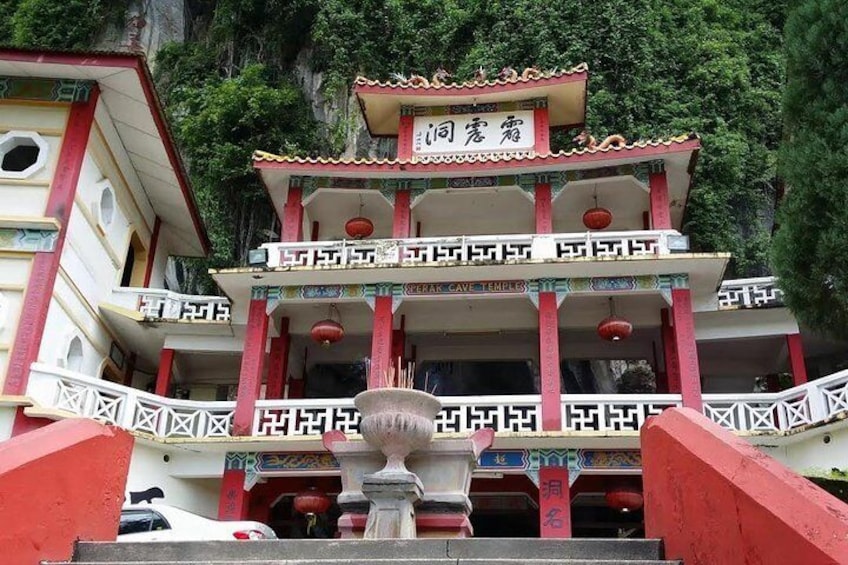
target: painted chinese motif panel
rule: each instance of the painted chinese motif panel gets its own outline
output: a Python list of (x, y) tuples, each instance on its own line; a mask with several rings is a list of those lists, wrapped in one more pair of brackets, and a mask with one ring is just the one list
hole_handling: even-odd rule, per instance
[(532, 149), (535, 143), (533, 110), (524, 110), (520, 111), (471, 114), (461, 114), (434, 116), (415, 116), (413, 133), (414, 145), (414, 154), (425, 155), (455, 153), (474, 153), (485, 152), (490, 153), (524, 151)]

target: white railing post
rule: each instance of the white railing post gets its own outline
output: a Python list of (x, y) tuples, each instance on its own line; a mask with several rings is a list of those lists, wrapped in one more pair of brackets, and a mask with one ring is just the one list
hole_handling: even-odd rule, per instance
[(138, 397), (134, 390), (128, 387), (125, 397), (121, 412), (119, 415), (119, 419), (116, 423), (117, 426), (128, 430), (130, 430), (134, 428)]

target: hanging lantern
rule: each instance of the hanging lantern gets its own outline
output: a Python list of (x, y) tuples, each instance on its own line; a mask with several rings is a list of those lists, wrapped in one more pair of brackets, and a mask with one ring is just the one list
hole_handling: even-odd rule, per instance
[(601, 321), (598, 325), (597, 330), (599, 336), (603, 339), (615, 342), (628, 338), (632, 333), (632, 324), (624, 318), (615, 315), (614, 303), (612, 298), (609, 299), (610, 309), (610, 316)]
[(634, 487), (622, 486), (617, 486), (607, 491), (605, 495), (605, 499), (607, 506), (623, 513), (627, 513), (636, 511), (642, 508), (644, 501), (643, 496), (640, 490)]
[(331, 505), (331, 499), (324, 493), (318, 490), (314, 486), (297, 494), (294, 499), (293, 504), (295, 511), (305, 515), (307, 520), (307, 535), (316, 524), (318, 515), (326, 512)]
[(612, 213), (607, 209), (599, 207), (595, 207), (586, 211), (583, 216), (583, 222), (586, 228), (593, 230), (601, 230), (606, 228), (612, 223)]
[(374, 230), (374, 224), (367, 218), (359, 216), (351, 219), (346, 222), (345, 227), (346, 232), (352, 239), (362, 239), (371, 235)]
[[(341, 340), (344, 336), (344, 328), (340, 322), (340, 316), (334, 304), (330, 306), (329, 318), (316, 322), (312, 327), (310, 333), (313, 340), (326, 347)], [(334, 319), (334, 314), (339, 320)]]
[(594, 202), (595, 206), (586, 211), (583, 216), (583, 222), (586, 228), (592, 230), (601, 230), (607, 228), (611, 223), (613, 218), (611, 212), (607, 209), (598, 206), (597, 185), (595, 185), (594, 192)]

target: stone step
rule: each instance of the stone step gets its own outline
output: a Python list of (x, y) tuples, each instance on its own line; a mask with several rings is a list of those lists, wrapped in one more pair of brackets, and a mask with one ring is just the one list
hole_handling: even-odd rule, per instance
[(544, 539), (470, 538), (466, 539), (361, 540), (284, 540), (241, 542), (231, 541), (116, 543), (80, 542), (76, 549), (76, 563), (216, 563), (247, 563), (258, 565), (266, 563), (295, 563), (302, 561), (310, 564), (331, 565), (332, 561), (352, 563), (360, 560), (365, 563), (380, 561), (403, 561), (411, 565), (419, 565), (413, 559), (430, 563), (457, 563), (475, 559), (478, 564), (485, 562), (498, 562), (504, 565), (535, 560), (561, 563), (567, 560), (588, 560), (618, 562), (659, 561), (663, 556), (661, 540), (599, 539)]

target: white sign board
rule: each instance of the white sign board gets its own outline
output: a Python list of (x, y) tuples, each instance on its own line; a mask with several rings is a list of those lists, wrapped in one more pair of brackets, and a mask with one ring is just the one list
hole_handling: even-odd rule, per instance
[(451, 114), (436, 116), (419, 116), (414, 118), (413, 139), (413, 152), (418, 155), (448, 154), (455, 153), (504, 153), (530, 150), (535, 146), (533, 110), (519, 110), (508, 112), (470, 114)]

